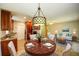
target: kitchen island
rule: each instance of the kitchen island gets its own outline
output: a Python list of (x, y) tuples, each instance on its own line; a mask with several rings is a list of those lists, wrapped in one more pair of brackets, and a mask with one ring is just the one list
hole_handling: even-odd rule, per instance
[(17, 40), (16, 35), (7, 35), (3, 37), (2, 37), (0, 41), (1, 43), (1, 52), (2, 56), (10, 56), (10, 52), (8, 48), (8, 44), (11, 40), (13, 42), (16, 50), (17, 52)]

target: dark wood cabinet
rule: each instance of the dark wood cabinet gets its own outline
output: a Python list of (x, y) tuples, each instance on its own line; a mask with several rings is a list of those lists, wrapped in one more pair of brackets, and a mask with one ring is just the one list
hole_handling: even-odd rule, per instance
[(5, 10), (1, 10), (1, 30), (3, 31), (7, 30), (12, 31), (13, 29), (13, 20), (10, 18), (12, 17), (11, 12)]
[(1, 40), (1, 44), (2, 56), (10, 56), (10, 53), (8, 47), (8, 43), (11, 41), (13, 41), (16, 51), (17, 51), (17, 39), (16, 38), (11, 40), (6, 40), (6, 39), (2, 41)]
[(25, 39), (28, 40), (30, 39), (30, 36), (28, 35), (32, 34), (32, 22), (33, 21), (29, 20), (25, 23), (26, 30), (25, 28)]

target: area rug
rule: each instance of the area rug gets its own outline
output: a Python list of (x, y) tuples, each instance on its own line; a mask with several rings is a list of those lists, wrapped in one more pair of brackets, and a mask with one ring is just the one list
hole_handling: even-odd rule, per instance
[(66, 53), (64, 54), (66, 55), (62, 55), (62, 53), (65, 48), (60, 46), (57, 46), (55, 52), (57, 55), (58, 56), (79, 56), (79, 52), (72, 51), (74, 50), (72, 49)]
[[(79, 52), (76, 52), (71, 49), (72, 50), (68, 51), (65, 55), (62, 55), (62, 53), (64, 49), (64, 47), (60, 46), (57, 45), (56, 48), (55, 52), (52, 54), (47, 56), (79, 56)], [(31, 56), (31, 55), (24, 51), (21, 53), (22, 54), (18, 56)]]

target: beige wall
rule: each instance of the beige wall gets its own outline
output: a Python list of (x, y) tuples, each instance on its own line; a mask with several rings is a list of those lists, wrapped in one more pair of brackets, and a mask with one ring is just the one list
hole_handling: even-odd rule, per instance
[(14, 32), (17, 32), (17, 37), (20, 41), (20, 39), (24, 39), (25, 33), (25, 23), (21, 22), (16, 22), (15, 20), (14, 25)]
[(71, 32), (74, 30), (77, 32), (77, 36), (79, 36), (79, 20), (74, 21), (66, 22), (61, 23), (57, 23), (50, 25), (48, 25), (48, 32), (55, 32), (57, 30), (58, 32), (62, 32), (60, 31), (64, 28), (69, 28)]

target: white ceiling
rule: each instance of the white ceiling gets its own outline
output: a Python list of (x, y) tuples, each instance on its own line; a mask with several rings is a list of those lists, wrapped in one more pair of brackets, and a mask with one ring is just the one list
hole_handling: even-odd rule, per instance
[[(40, 4), (43, 12), (47, 19), (48, 20), (52, 20), (52, 22), (56, 22), (65, 21), (73, 20), (77, 18), (79, 14), (79, 4), (77, 3), (42, 3)], [(14, 16), (15, 20), (22, 21), (26, 21), (22, 19), (24, 18), (22, 17), (26, 16), (28, 20), (29, 19), (32, 17), (33, 17), (37, 10), (38, 4), (39, 3), (3, 3), (1, 4), (0, 2), (0, 8), (3, 9), (10, 11), (11, 11)]]

